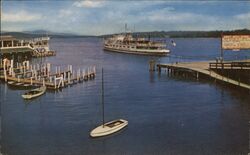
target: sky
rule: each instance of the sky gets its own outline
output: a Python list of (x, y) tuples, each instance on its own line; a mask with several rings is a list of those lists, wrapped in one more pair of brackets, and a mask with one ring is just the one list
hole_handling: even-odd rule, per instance
[(8, 1), (4, 0), (2, 2), (1, 25), (1, 31), (22, 31), (45, 30), (54, 32), (73, 33), (83, 35), (101, 35), (106, 34), (119, 33), (124, 31), (124, 25), (127, 23), (129, 29), (132, 31), (142, 32), (147, 31), (173, 31), (177, 30), (186, 31), (196, 30), (198, 31), (221, 30), (228, 30), (241, 29), (245, 28), (250, 29), (250, 1), (197, 1), (162, 1), (124, 0), (120, 1), (112, 0), (83, 0), (79, 1), (65, 0), (35, 0), (37, 1), (25, 0), (20, 1), (10, 0)]

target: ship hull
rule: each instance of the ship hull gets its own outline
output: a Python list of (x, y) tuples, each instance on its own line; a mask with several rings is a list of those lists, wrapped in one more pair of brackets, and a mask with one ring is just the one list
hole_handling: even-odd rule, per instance
[(170, 52), (169, 50), (165, 50), (164, 52), (159, 51), (145, 50), (139, 49), (141, 50), (135, 49), (136, 50), (126, 49), (118, 49), (114, 48), (104, 47), (104, 50), (107, 51), (114, 52), (123, 53), (130, 54), (143, 55), (158, 56), (167, 56)]

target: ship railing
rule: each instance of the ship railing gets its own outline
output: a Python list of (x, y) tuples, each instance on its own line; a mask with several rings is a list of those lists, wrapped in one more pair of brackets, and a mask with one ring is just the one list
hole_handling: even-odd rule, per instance
[(150, 46), (153, 47), (165, 47), (167, 45), (163, 44), (137, 44), (137, 46), (141, 46), (146, 47)]
[(29, 42), (33, 42), (46, 41), (50, 40), (50, 37), (38, 37), (40, 38), (35, 38), (29, 41)]

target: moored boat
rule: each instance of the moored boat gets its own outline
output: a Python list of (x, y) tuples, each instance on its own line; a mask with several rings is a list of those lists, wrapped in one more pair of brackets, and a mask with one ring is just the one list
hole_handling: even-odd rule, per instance
[(109, 135), (119, 131), (128, 125), (128, 121), (127, 121), (123, 119), (118, 119), (105, 123), (104, 118), (104, 90), (103, 73), (103, 68), (102, 70), (102, 104), (103, 120), (102, 125), (99, 126), (94, 129), (90, 132), (90, 136), (93, 137), (100, 137)]
[(9, 81), (7, 82), (8, 86), (9, 86), (14, 89), (30, 89), (35, 87), (35, 85), (27, 84), (20, 82), (13, 81)]
[(128, 125), (128, 121), (121, 119), (116, 119), (118, 120), (114, 120), (106, 123), (97, 127), (93, 130), (92, 130), (90, 134), (92, 138), (93, 137), (99, 137), (109, 135), (116, 132), (120, 130), (126, 126)]
[(46, 88), (47, 87), (44, 86), (34, 89), (31, 90), (22, 95), (23, 98), (26, 99), (30, 99), (40, 96), (46, 92)]

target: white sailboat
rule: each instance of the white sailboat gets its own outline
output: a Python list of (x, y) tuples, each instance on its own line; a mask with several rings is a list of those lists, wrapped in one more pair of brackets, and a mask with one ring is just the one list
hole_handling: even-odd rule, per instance
[(103, 121), (102, 125), (99, 126), (94, 129), (90, 132), (90, 136), (93, 137), (100, 137), (109, 135), (114, 133), (117, 132), (122, 129), (128, 125), (128, 121), (127, 121), (123, 119), (118, 119), (105, 123), (104, 118), (104, 90), (103, 73), (103, 68), (102, 71), (102, 107), (103, 117)]

